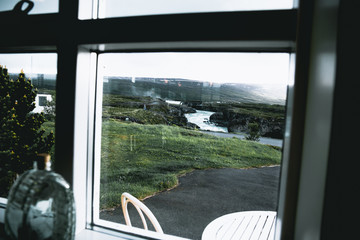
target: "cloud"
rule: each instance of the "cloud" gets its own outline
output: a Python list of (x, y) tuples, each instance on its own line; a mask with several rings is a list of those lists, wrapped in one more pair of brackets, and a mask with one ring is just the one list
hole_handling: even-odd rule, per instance
[(281, 9), (293, 8), (293, 0), (271, 0), (273, 1), (265, 0), (150, 0), (107, 0), (105, 1), (100, 1), (100, 16), (104, 17), (127, 16), (136, 15), (163, 14), (170, 13), (179, 13), (202, 12), (227, 11), (252, 10)]
[(241, 83), (264, 84), (286, 84), (288, 80), (289, 60), (289, 55), (286, 53), (115, 53), (113, 54), (101, 54), (99, 58), (100, 70), (102, 68), (104, 76), (149, 77), (180, 78), (203, 81), (222, 83)]

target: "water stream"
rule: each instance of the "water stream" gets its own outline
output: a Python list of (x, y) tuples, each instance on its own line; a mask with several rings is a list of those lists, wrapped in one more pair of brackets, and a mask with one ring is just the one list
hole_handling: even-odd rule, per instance
[(185, 116), (189, 122), (193, 123), (200, 127), (201, 130), (219, 132), (223, 132), (227, 133), (228, 131), (226, 127), (223, 127), (217, 126), (209, 121), (210, 120), (210, 116), (215, 112), (207, 111), (195, 110), (198, 112), (194, 113), (185, 114)]
[[(228, 133), (228, 131), (226, 127), (221, 127), (209, 122), (210, 118), (210, 116), (215, 112), (197, 110), (197, 112), (195, 113), (185, 114), (185, 116), (188, 120), (190, 122), (195, 124), (200, 127), (200, 130), (207, 131), (204, 133), (206, 133), (220, 137), (236, 137), (240, 139), (244, 139), (246, 135), (247, 134), (240, 134)], [(260, 137), (260, 139), (259, 143), (282, 147), (283, 141), (279, 139), (268, 138)]]

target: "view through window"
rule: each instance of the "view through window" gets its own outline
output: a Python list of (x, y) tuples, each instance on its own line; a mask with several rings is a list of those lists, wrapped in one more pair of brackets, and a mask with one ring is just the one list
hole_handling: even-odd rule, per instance
[(38, 54), (0, 54), (0, 71), (1, 77), (0, 88), (0, 105), (1, 109), (0, 126), (0, 198), (7, 198), (9, 189), (19, 175), (25, 171), (33, 168), (33, 163), (36, 159), (36, 155), (42, 153), (50, 153), (52, 161), (55, 161), (54, 151), (55, 147), (54, 137), (55, 127), (55, 106), (56, 96), (55, 92), (57, 71), (57, 55), (53, 53), (40, 53)]
[(34, 14), (38, 14), (57, 13), (59, 10), (59, 0), (33, 0), (29, 1), (11, 0), (1, 0), (0, 3), (0, 13), (3, 12), (7, 12), (12, 11), (15, 9), (16, 11), (20, 11), (20, 10), (27, 13), (31, 15)]
[[(203, 229), (214, 219), (228, 213), (251, 210), (263, 210), (276, 211), (283, 138), (284, 133), (287, 87), (289, 72), (289, 53), (192, 53), (166, 52), (162, 53), (107, 53), (99, 55), (97, 101), (98, 140), (102, 144), (97, 146), (95, 176), (95, 210), (95, 219), (125, 224), (121, 203), (121, 194), (127, 192), (139, 199), (153, 212), (163, 229), (164, 233), (192, 239), (200, 239)], [(134, 227), (142, 227), (138, 219), (131, 218)], [(134, 209), (129, 209), (130, 213), (134, 213)]]
[(120, 17), (126, 16), (149, 15), (163, 14), (186, 13), (211, 12), (221, 12), (240, 11), (259, 10), (282, 9), (291, 9), (293, 6), (293, 0), (274, 0), (270, 1), (266, 0), (250, 0), (252, 1), (244, 0), (174, 0), (170, 1), (164, 0), (99, 0), (99, 18)]

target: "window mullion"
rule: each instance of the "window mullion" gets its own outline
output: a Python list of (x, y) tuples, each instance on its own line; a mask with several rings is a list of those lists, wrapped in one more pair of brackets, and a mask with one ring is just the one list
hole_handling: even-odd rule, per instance
[(67, 21), (65, 22), (72, 21), (78, 19), (79, 1), (78, 0), (74, 1), (63, 0), (59, 0), (59, 13), (63, 21)]
[(55, 163), (54, 170), (60, 174), (72, 185), (73, 181), (73, 165), (74, 143), (74, 123), (75, 101), (76, 73), (77, 46), (72, 44), (64, 44), (62, 45), (58, 45), (58, 83), (56, 87), (57, 96), (56, 117), (56, 151), (55, 151), (57, 162)]

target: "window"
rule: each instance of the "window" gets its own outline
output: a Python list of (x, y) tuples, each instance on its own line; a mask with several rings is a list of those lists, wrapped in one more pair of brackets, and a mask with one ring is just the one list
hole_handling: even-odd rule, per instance
[[(29, 118), (34, 114), (43, 114), (41, 128), (35, 130), (45, 130), (44, 137), (55, 132), (55, 100), (57, 67), (57, 55), (54, 53), (25, 53), (21, 54), (0, 54), (0, 64), (4, 70), (8, 71), (8, 77), (4, 76), (11, 84), (2, 87), (2, 98), (7, 91), (11, 100), (8, 104), (2, 102), (2, 109), (6, 108), (14, 113), (6, 111), (2, 113), (4, 117), (2, 121), (0, 148), (2, 154), (1, 169), (1, 188), (0, 198), (6, 198), (11, 185), (16, 178), (16, 174), (20, 174), (26, 170), (31, 169), (33, 165), (34, 158), (33, 154), (37, 153), (41, 153), (39, 148), (33, 143), (29, 136), (34, 136), (34, 132), (30, 132), (23, 131), (31, 124), (28, 120), (24, 121), (19, 119), (16, 126), (12, 125), (8, 120), (9, 114), (16, 118), (20, 112), (29, 107), (33, 108), (26, 114)], [(18, 156), (25, 168), (12, 163), (16, 159), (10, 155)], [(53, 162), (55, 159), (55, 147), (52, 143), (52, 148), (48, 149)], [(20, 73), (25, 73), (25, 81), (24, 85), (16, 85), (19, 79), (21, 83)], [(9, 141), (8, 134), (16, 134), (17, 138), (9, 145)], [(33, 102), (26, 102), (22, 99), (32, 98)], [(18, 145), (28, 147), (25, 149), (19, 148)], [(13, 110), (8, 109), (13, 107)]]
[(39, 96), (38, 100), (39, 98), (39, 106), (43, 106), (42, 107), (46, 105), (47, 101), (47, 100), (46, 96)]
[(59, 1), (57, 0), (36, 0), (25, 2), (9, 0), (2, 0), (0, 4), (0, 11), (2, 11), (20, 10), (20, 9), (25, 12), (28, 12), (28, 14), (40, 14), (53, 13), (57, 13), (59, 9)]
[[(33, 16), (24, 16), (20, 24), (18, 16), (6, 11), (14, 7), (3, 8), (0, 17), (8, 25), (6, 30), (8, 36), (0, 41), (0, 53), (41, 52), (56, 52), (58, 57), (57, 70), (57, 77), (62, 80), (56, 85), (56, 159), (55, 170), (61, 174), (72, 184), (77, 205), (77, 236), (101, 236), (100, 239), (121, 237), (128, 238), (144, 238), (144, 232), (139, 232), (109, 224), (104, 228), (97, 224), (93, 209), (94, 189), (101, 189), (93, 178), (94, 169), (100, 169), (93, 157), (93, 146), (99, 146), (94, 139), (94, 116), (101, 116), (94, 111), (96, 74), (97, 68), (97, 56), (112, 52), (132, 53), (159, 52), (258, 52), (266, 53), (295, 52), (295, 40), (299, 37), (300, 48), (298, 52), (295, 83), (289, 85), (289, 93), (295, 91), (294, 98), (288, 97), (287, 124), (290, 128), (286, 127), (283, 154), (284, 162), (281, 174), (281, 190), (279, 196), (279, 204), (277, 232), (281, 234), (277, 239), (305, 235), (308, 225), (315, 234), (320, 232), (322, 202), (327, 160), (327, 148), (329, 144), (332, 94), (334, 89), (333, 80), (334, 61), (318, 61), (317, 57), (329, 56), (328, 52), (321, 52), (321, 47), (334, 49), (336, 24), (325, 25), (328, 19), (337, 22), (338, 3), (332, 4), (316, 1), (313, 14), (313, 7), (302, 1), (300, 21), (312, 15), (313, 21), (305, 21), (299, 30), (301, 34), (297, 36), (297, 11), (292, 9), (260, 11), (237, 11), (240, 9), (227, 9), (214, 12), (210, 9), (196, 10), (190, 14), (174, 14), (170, 11), (133, 12), (128, 15), (108, 12), (114, 7), (105, 3), (97, 9), (98, 1), (73, 1), (59, 0), (58, 13)], [(0, 222), (3, 220), (5, 204), (0, 201)], [(330, 11), (319, 11), (327, 7), (334, 8)], [(321, 126), (321, 134), (315, 134), (319, 130), (314, 126)], [(150, 14), (160, 14), (157, 16), (137, 16)], [(318, 71), (317, 65), (323, 66), (322, 71)], [(118, 16), (130, 16), (134, 17), (114, 18)], [(102, 236), (99, 231), (110, 235)], [(322, 79), (318, 76), (326, 76), (326, 80)], [(330, 45), (326, 38), (330, 36)], [(108, 230), (111, 226), (115, 231)], [(40, 6), (39, 0), (35, 5)]]
[(258, 0), (249, 1), (239, 0), (235, 1), (231, 0), (209, 0), (205, 1), (201, 0), (190, 1), (178, 0), (173, 1), (155, 0), (148, 1), (140, 0), (133, 1), (123, 0), (99, 0), (99, 18), (120, 17), (129, 16), (163, 14), (209, 12), (226, 12), (243, 10), (244, 11), (254, 10), (289, 9), (293, 8), (293, 1), (289, 0), (276, 0), (269, 2), (270, 1)]
[[(276, 211), (281, 158), (282, 141), (285, 129), (285, 108), (289, 70), (289, 54), (285, 53), (164, 52), (160, 53), (105, 53), (99, 55), (97, 101), (98, 99), (97, 133), (96, 158), (95, 178), (96, 186), (94, 198), (94, 208), (95, 223), (107, 226), (111, 222), (125, 224), (120, 204), (122, 193), (127, 192), (144, 201), (155, 215), (166, 234), (193, 239), (201, 239), (201, 234), (210, 221), (225, 214), (241, 211), (259, 210)], [(251, 172), (258, 175), (258, 184), (249, 180), (250, 187), (243, 178)], [(142, 227), (140, 223), (132, 219), (133, 226)], [(260, 170), (254, 168), (267, 167)], [(244, 172), (244, 168), (252, 168)], [(214, 182), (211, 178), (219, 179)]]
[[(102, 220), (95, 208), (101, 206), (96, 204), (96, 191), (98, 183), (96, 177), (92, 179), (92, 167), (96, 172), (101, 168), (96, 165), (92, 165), (93, 145), (100, 146), (93, 138), (93, 118), (96, 113), (92, 107), (93, 103), (100, 96), (95, 96), (94, 92), (95, 74), (97, 70), (100, 75), (102, 69), (96, 67), (97, 55), (100, 64), (102, 56), (110, 55), (108, 51), (137, 52), (145, 52), (149, 51), (161, 53), (165, 55), (172, 52), (186, 52), (185, 56), (198, 51), (204, 55), (225, 55), (230, 52), (253, 51), (276, 52), (288, 52), (292, 46), (291, 30), (281, 37), (284, 41), (276, 41), (268, 45), (257, 41), (251, 42), (247, 41), (242, 42), (235, 38), (227, 36), (220, 41), (215, 41), (218, 35), (213, 30), (208, 32), (199, 39), (194, 41), (190, 32), (194, 32), (194, 28), (184, 35), (192, 41), (187, 41), (181, 37), (163, 32), (153, 35), (146, 35), (148, 43), (125, 43), (117, 37), (117, 42), (91, 45), (83, 44), (81, 38), (74, 36), (76, 44), (72, 46), (62, 43), (58, 43), (58, 78), (66, 79), (66, 84), (60, 84), (56, 85), (57, 95), (56, 101), (63, 104), (57, 104), (56, 147), (56, 159), (62, 159), (61, 163), (57, 161), (55, 165), (55, 171), (59, 172), (73, 185), (76, 201), (85, 203), (78, 207), (78, 228), (81, 229), (81, 223), (87, 221), (88, 227), (97, 226), (112, 227), (111, 223), (102, 224)], [(262, 22), (261, 18), (268, 19), (274, 23), (279, 21), (279, 16), (294, 19), (294, 13), (290, 11), (284, 11), (274, 14), (275, 18), (271, 17), (271, 12), (262, 14), (257, 21)], [(39, 35), (34, 35), (35, 40), (48, 42), (48, 45), (41, 49), (48, 51), (55, 42), (48, 38), (44, 40)], [(185, 92), (178, 92), (168, 91), (168, 101), (174, 100), (181, 101), (175, 94), (185, 95)], [(35, 82), (40, 86), (45, 85), (46, 74), (39, 73)], [(159, 182), (162, 188), (166, 187), (169, 181), (173, 181), (175, 177), (164, 175), (164, 180)], [(185, 15), (174, 20), (174, 24), (194, 21)], [(81, 29), (96, 25), (97, 19), (89, 25), (87, 21), (78, 21), (80, 25), (85, 24)], [(229, 19), (219, 20), (219, 25), (229, 24)], [(94, 194), (95, 212), (92, 208), (92, 194)], [(134, 138), (133, 144), (139, 147), (139, 140)], [(132, 228), (130, 231), (142, 235), (147, 235), (147, 233), (134, 231)], [(169, 42), (158, 42), (159, 36)], [(85, 187), (80, 179), (88, 179)], [(201, 23), (203, 15), (196, 16)], [(73, 75), (75, 71), (75, 65), (77, 74), (76, 81)], [(74, 112), (75, 124), (70, 112)], [(286, 87), (281, 90), (284, 97)], [(212, 41), (200, 41), (208, 38)], [(64, 28), (60, 28), (58, 33), (62, 32)], [(99, 34), (100, 38), (104, 37), (103, 33)], [(287, 60), (288, 61), (287, 54), (283, 54)], [(89, 141), (84, 141), (86, 135)], [(240, 17), (242, 13), (235, 13)], [(98, 78), (98, 85), (102, 79)], [(108, 23), (118, 25), (111, 21)], [(86, 195), (87, 202), (83, 200)], [(284, 98), (280, 104), (284, 104)], [(215, 93), (213, 97), (218, 98)], [(83, 167), (89, 165), (88, 169)], [(285, 25), (279, 28), (286, 28)], [(184, 167), (184, 171), (189, 170)], [(125, 232), (129, 231), (125, 228)]]

